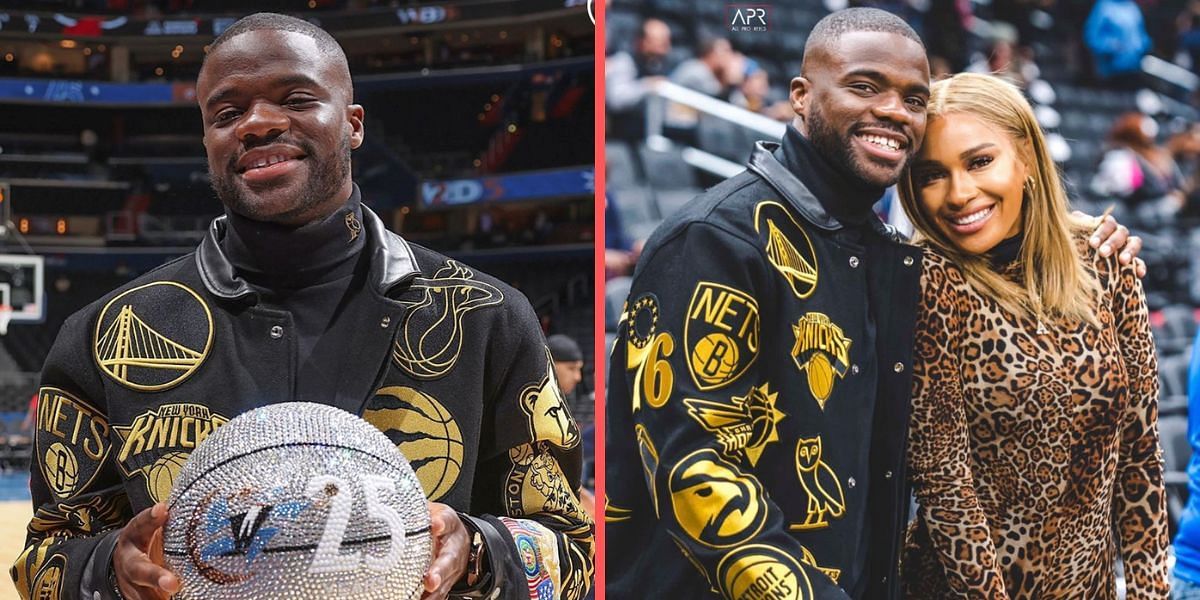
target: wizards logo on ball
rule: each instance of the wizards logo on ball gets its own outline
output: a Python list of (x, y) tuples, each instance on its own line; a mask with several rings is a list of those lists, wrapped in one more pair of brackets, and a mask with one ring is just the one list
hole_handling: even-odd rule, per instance
[(684, 337), (688, 350), (687, 363), (694, 383), (701, 391), (722, 388), (740, 377), (756, 359), (759, 347), (759, 311), (756, 300), (747, 293), (725, 285), (701, 281), (696, 287), (689, 305)]
[(836, 377), (843, 378), (849, 367), (849, 351), (852, 341), (844, 335), (843, 330), (822, 313), (809, 312), (792, 327), (795, 339), (791, 354), (798, 369), (807, 372), (807, 379), (810, 391), (823, 411), (826, 401), (832, 392)]

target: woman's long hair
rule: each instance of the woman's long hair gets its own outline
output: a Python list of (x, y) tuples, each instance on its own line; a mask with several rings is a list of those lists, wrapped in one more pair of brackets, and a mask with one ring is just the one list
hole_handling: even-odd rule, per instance
[(1095, 223), (1075, 220), (1069, 213), (1069, 201), (1031, 107), (1015, 86), (994, 76), (971, 73), (963, 73), (934, 83), (928, 105), (928, 121), (953, 113), (970, 115), (1008, 134), (1021, 161), (1029, 167), (1030, 179), (1025, 184), (1023, 206), (1020, 217), (1024, 238), (1019, 258), (1024, 266), (1022, 282), (1016, 283), (1002, 276), (992, 268), (987, 256), (971, 254), (959, 249), (921, 208), (918, 191), (914, 186), (911, 169), (906, 170), (898, 187), (902, 205), (917, 230), (919, 240), (934, 247), (947, 256), (962, 270), (967, 280), (976, 290), (993, 298), (1009, 312), (1047, 322), (1063, 319), (1086, 322), (1097, 327), (1096, 305), (1100, 292), (1099, 282), (1076, 248), (1075, 235), (1090, 233)]

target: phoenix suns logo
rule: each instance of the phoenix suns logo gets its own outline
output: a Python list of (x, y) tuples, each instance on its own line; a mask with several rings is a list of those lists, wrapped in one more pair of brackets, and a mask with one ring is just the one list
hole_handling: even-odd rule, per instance
[(700, 423), (704, 428), (713, 433), (721, 444), (723, 452), (728, 456), (745, 456), (752, 466), (756, 465), (767, 445), (778, 440), (777, 423), (785, 417), (784, 413), (776, 408), (777, 393), (770, 393), (769, 383), (753, 388), (744, 396), (734, 396), (729, 403), (689, 398), (684, 400), (689, 415)]
[(810, 392), (823, 410), (835, 384), (835, 377), (842, 378), (850, 367), (849, 352), (852, 341), (845, 336), (841, 328), (830, 320), (825, 314), (809, 312), (792, 327), (795, 339), (791, 354), (796, 365), (801, 371), (806, 371)]

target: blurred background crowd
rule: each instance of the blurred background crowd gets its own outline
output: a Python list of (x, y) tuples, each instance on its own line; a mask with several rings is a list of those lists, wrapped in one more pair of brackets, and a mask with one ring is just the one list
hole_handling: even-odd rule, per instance
[[(1144, 258), (1150, 271), (1144, 282), (1158, 351), (1161, 380), (1160, 429), (1171, 494), (1169, 504), (1173, 535), (1188, 494), (1186, 468), (1191, 452), (1187, 439), (1188, 365), (1200, 307), (1200, 127), (1197, 109), (1200, 94), (1200, 0), (817, 0), (740, 4), (717, 0), (611, 0), (607, 15), (606, 82), (607, 240), (606, 335), (611, 341), (642, 243), (659, 223), (704, 188), (743, 169), (755, 140), (778, 140), (794, 114), (787, 102), (789, 81), (798, 74), (807, 33), (826, 13), (850, 6), (872, 6), (901, 15), (926, 41), (933, 78), (963, 71), (995, 73), (1022, 86), (1048, 136), (1052, 153), (1067, 181), (1074, 207), (1095, 216), (1110, 208), (1119, 221), (1145, 240)], [(891, 189), (875, 208), (882, 218), (902, 228), (909, 226)], [(764, 13), (737, 12), (747, 6), (765, 9)]]

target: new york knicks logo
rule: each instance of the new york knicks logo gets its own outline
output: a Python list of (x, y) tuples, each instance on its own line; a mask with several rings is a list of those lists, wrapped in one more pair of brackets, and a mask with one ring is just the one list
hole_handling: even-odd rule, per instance
[(759, 202), (755, 209), (755, 228), (763, 241), (764, 249), (770, 263), (785, 280), (796, 297), (800, 299), (808, 298), (815, 291), (818, 281), (818, 270), (815, 252), (808, 235), (782, 204), (772, 201)]
[(37, 428), (35, 439), (36, 452), (42, 459), (39, 464), (42, 474), (52, 493), (59, 499), (63, 499), (88, 486), (99, 472), (110, 452), (109, 424), (99, 412), (67, 391), (53, 387), (43, 387), (38, 391)]
[(726, 456), (747, 458), (752, 466), (756, 465), (767, 445), (778, 440), (777, 423), (785, 417), (784, 413), (776, 408), (777, 393), (770, 393), (769, 383), (752, 388), (745, 396), (733, 396), (729, 403), (689, 398), (684, 400), (689, 415), (717, 437)]
[(160, 281), (133, 288), (110, 300), (101, 311), (96, 323), (93, 347), (94, 359), (102, 371), (120, 384), (139, 391), (160, 391), (176, 386), (192, 375), (208, 356), (213, 340), (213, 320), (209, 307), (197, 293), (185, 285), (170, 281)]
[(444, 376), (454, 367), (462, 351), (464, 319), (469, 312), (499, 304), (503, 301), (503, 293), (494, 286), (475, 279), (475, 274), (468, 268), (450, 259), (446, 266), (439, 269), (432, 278), (416, 277), (409, 291), (397, 300), (410, 309), (404, 317), (393, 346), (392, 358), (398, 367), (415, 378), (429, 380)]
[(762, 486), (754, 477), (744, 474), (734, 465), (721, 458), (714, 450), (705, 448), (692, 453), (675, 465), (668, 480), (672, 506), (676, 520), (684, 531), (695, 540), (710, 547), (729, 547), (746, 541), (758, 533), (766, 522), (767, 512)]
[(842, 378), (850, 367), (849, 352), (852, 341), (845, 336), (841, 328), (830, 320), (828, 316), (820, 313), (809, 312), (791, 327), (796, 338), (791, 354), (798, 369), (807, 373), (807, 379), (810, 392), (823, 410), (826, 402), (832, 392), (836, 378)]
[(121, 446), (117, 456), (118, 465), (127, 478), (140, 474), (144, 479), (148, 496), (155, 502), (165, 501), (169, 496), (173, 483), (190, 453), (218, 427), (228, 422), (228, 418), (211, 412), (209, 408), (201, 405), (180, 403), (163, 405), (154, 410), (142, 413), (128, 426), (114, 426), (121, 439)]
[(689, 305), (684, 337), (689, 354), (687, 362), (693, 381), (700, 390), (718, 389), (736, 380), (753, 364), (758, 355), (760, 322), (757, 302), (747, 293), (725, 285), (701, 281), (696, 286)]
[(382, 431), (408, 459), (429, 500), (435, 501), (445, 496), (454, 486), (460, 475), (464, 458), (464, 441), (459, 425), (444, 405), (430, 395), (410, 387), (390, 386), (378, 390), (363, 414), (363, 418)]

